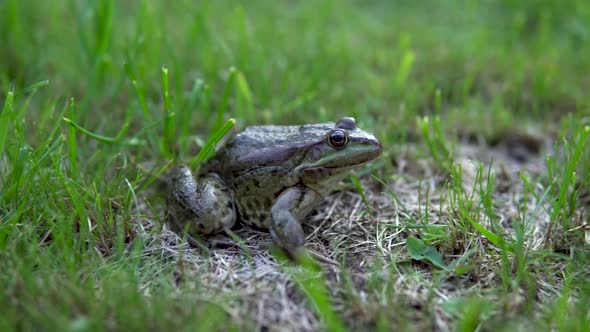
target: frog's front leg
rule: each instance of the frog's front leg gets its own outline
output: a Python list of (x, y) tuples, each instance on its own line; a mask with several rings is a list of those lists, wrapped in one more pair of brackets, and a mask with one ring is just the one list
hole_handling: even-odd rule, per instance
[(270, 233), (274, 241), (289, 254), (294, 257), (298, 255), (303, 248), (305, 241), (305, 236), (301, 226), (301, 222), (307, 215), (319, 197), (317, 193), (305, 187), (290, 187), (281, 193), (272, 207), (271, 212), (271, 218)]
[(202, 178), (197, 181), (188, 166), (177, 166), (171, 171), (170, 182), (167, 198), (168, 222), (175, 231), (181, 234), (186, 230), (191, 234), (209, 234), (220, 231), (226, 228), (231, 228), (236, 222), (235, 204), (231, 192), (219, 176), (213, 173)]

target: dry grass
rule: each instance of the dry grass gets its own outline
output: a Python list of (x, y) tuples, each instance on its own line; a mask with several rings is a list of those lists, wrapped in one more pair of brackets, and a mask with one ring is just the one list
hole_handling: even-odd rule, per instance
[[(348, 326), (368, 328), (378, 323), (378, 313), (394, 304), (392, 316), (398, 315), (399, 326), (419, 329), (452, 330), (456, 319), (444, 306), (450, 299), (472, 295), (493, 297), (502, 283), (499, 274), (501, 261), (497, 248), (474, 230), (457, 238), (457, 243), (449, 243), (448, 239), (456, 229), (457, 215), (449, 199), (448, 179), (438, 174), (428, 160), (411, 160), (409, 156), (402, 156), (395, 159), (397, 167), (386, 188), (373, 179), (367, 178), (362, 182), (370, 207), (364, 206), (361, 195), (351, 190), (343, 190), (328, 197), (305, 224), (308, 248), (342, 263), (342, 268), (324, 264), (332, 303)], [(236, 322), (253, 322), (255, 329), (311, 331), (320, 329), (321, 325), (315, 311), (297, 285), (289, 270), (303, 268), (284, 262), (278, 262), (270, 253), (266, 245), (270, 239), (267, 233), (244, 226), (234, 231), (244, 242), (243, 246), (228, 244), (212, 249), (209, 256), (191, 247), (165, 225), (158, 231), (163, 207), (157, 206), (160, 216), (153, 216), (144, 200), (136, 205), (136, 226), (150, 249), (150, 254), (176, 262), (179, 273), (178, 282), (193, 285), (204, 299), (221, 304)], [(466, 192), (478, 191), (475, 161), (483, 162), (486, 171), (490, 166), (496, 180), (493, 195), (498, 222), (506, 232), (511, 232), (511, 221), (522, 217), (524, 207), (529, 215), (538, 204), (534, 197), (526, 194), (519, 173), (524, 172), (533, 177), (546, 173), (544, 153), (551, 144), (544, 144), (542, 151), (530, 151), (511, 142), (491, 147), (466, 143), (459, 146), (456, 161), (462, 166), (463, 184)], [(444, 273), (428, 263), (412, 261), (407, 252), (405, 242), (409, 235), (420, 235), (422, 228), (411, 228), (417, 221), (431, 225), (441, 225), (445, 236), (433, 242), (448, 264), (459, 260), (470, 266), (464, 274)], [(545, 209), (538, 209), (527, 231), (531, 234), (526, 243), (527, 249), (539, 249), (544, 245), (543, 238), (549, 217)], [(535, 301), (541, 303), (558, 295), (561, 285), (559, 270), (564, 266), (558, 266), (552, 279), (539, 278), (536, 283)], [(514, 294), (512, 303), (504, 303), (504, 310), (524, 305), (523, 294)], [(205, 240), (212, 242), (231, 243), (231, 238), (223, 233)], [(518, 148), (524, 149), (515, 157), (514, 150)]]

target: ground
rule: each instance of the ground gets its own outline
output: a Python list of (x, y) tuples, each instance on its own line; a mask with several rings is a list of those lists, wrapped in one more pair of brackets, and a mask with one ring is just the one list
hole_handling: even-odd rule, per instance
[[(449, 330), (456, 318), (446, 306), (452, 300), (493, 290), (503, 282), (495, 271), (501, 268), (499, 259), (476, 257), (495, 248), (485, 237), (472, 230), (467, 244), (437, 242), (442, 246), (466, 246), (472, 254), (446, 255), (446, 260), (461, 265), (460, 260), (486, 260), (485, 266), (468, 266), (464, 272), (445, 274), (426, 264), (413, 264), (405, 248), (407, 236), (417, 236), (430, 227), (441, 235), (454, 221), (454, 207), (449, 198), (448, 180), (434, 173), (427, 161), (416, 161), (418, 165), (409, 166), (404, 156), (396, 157), (397, 167), (393, 173), (394, 180), (387, 187), (369, 180), (362, 182), (369, 207), (364, 206), (362, 195), (350, 190), (344, 190), (325, 199), (321, 206), (306, 222), (307, 247), (342, 264), (343, 266), (325, 265), (327, 291), (350, 329), (373, 327), (378, 318), (374, 307), (380, 305), (372, 292), (384, 293), (388, 304), (399, 301), (421, 319), (409, 317), (395, 317), (399, 326), (412, 329)], [(322, 324), (314, 309), (298, 291), (297, 266), (274, 259), (266, 245), (270, 239), (268, 233), (245, 226), (235, 229), (236, 235), (244, 241), (240, 245), (224, 234), (208, 237), (205, 243), (224, 243), (204, 255), (199, 248), (192, 247), (165, 225), (161, 226), (162, 215), (153, 215), (147, 204), (139, 203), (136, 208), (139, 231), (151, 254), (182, 263), (183, 271), (177, 282), (204, 293), (209, 300), (224, 298), (224, 310), (235, 321), (250, 321), (255, 329), (283, 330), (292, 328), (304, 331), (321, 329)], [(478, 193), (482, 170), (497, 180), (497, 186), (492, 190), (495, 201), (501, 202), (495, 209), (498, 223), (511, 230), (510, 221), (519, 218), (519, 208), (526, 208), (528, 217), (536, 220), (526, 226), (528, 250), (542, 249), (549, 218), (547, 211), (534, 209), (541, 202), (532, 197), (528, 199), (519, 180), (519, 172), (525, 172), (532, 177), (546, 172), (544, 153), (549, 145), (539, 141), (534, 151), (519, 141), (505, 142), (493, 148), (469, 143), (462, 143), (456, 159), (462, 170), (463, 189), (468, 193)], [(550, 282), (541, 279), (535, 283), (535, 302), (548, 302), (558, 294), (563, 280), (557, 279)], [(524, 306), (523, 294), (516, 292), (513, 307)], [(375, 272), (374, 267), (394, 269), (394, 273)], [(381, 279), (384, 284), (370, 285), (374, 278)], [(510, 152), (518, 148), (522, 149), (519, 155)], [(489, 309), (507, 314), (502, 308)], [(306, 278), (321, 278), (310, 273)], [(350, 306), (351, 299), (359, 307)], [(414, 224), (414, 229), (403, 225)], [(447, 248), (444, 253), (455, 249)]]
[[(581, 0), (556, 3), (552, 1), (377, 1), (156, 1), (60, 1), (48, 3), (11, 0), (0, 2), (0, 166), (0, 279), (0, 330), (285, 330), (304, 331), (327, 330), (588, 330), (590, 314), (588, 205), (590, 201), (589, 99), (590, 4)], [(308, 248), (338, 263), (292, 263), (271, 247), (268, 232), (239, 225), (232, 232), (203, 238), (208, 250), (189, 245), (162, 221), (165, 211), (161, 188), (140, 165), (146, 162), (160, 166), (183, 162), (196, 169), (233, 125), (238, 128), (253, 124), (298, 124), (334, 121), (343, 116), (355, 116), (361, 128), (373, 131), (385, 147), (381, 157), (342, 182), (335, 193), (325, 198), (304, 224)]]

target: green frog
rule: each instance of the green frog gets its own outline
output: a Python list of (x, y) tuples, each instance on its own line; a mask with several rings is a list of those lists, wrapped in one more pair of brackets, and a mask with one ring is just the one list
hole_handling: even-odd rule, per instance
[(295, 256), (302, 250), (305, 240), (301, 224), (313, 208), (321, 201), (321, 197), (335, 190), (338, 183), (352, 170), (378, 157), (382, 150), (379, 140), (372, 134), (357, 127), (355, 119), (351, 117), (343, 117), (336, 123), (325, 123), (296, 126), (280, 126), (270, 125), (249, 127), (229, 140), (226, 145), (209, 161), (202, 167), (197, 178), (187, 166), (175, 166), (171, 172), (167, 197), (168, 221), (176, 231), (187, 230), (189, 234), (209, 234), (231, 228), (238, 219), (245, 223), (269, 230), (273, 241), (290, 255)]

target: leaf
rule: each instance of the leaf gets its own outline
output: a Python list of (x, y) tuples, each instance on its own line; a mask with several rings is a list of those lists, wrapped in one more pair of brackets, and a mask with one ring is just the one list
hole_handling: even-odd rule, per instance
[(450, 268), (444, 263), (440, 254), (435, 248), (426, 244), (421, 240), (415, 237), (411, 236), (406, 240), (406, 247), (411, 258), (415, 260), (426, 260), (430, 262), (434, 265), (446, 271), (450, 271)]
[(512, 253), (515, 253), (515, 248), (513, 244), (505, 240), (500, 236), (490, 231), (473, 219), (464, 209), (460, 209), (461, 216), (465, 219), (480, 233), (493, 244), (502, 250)]

